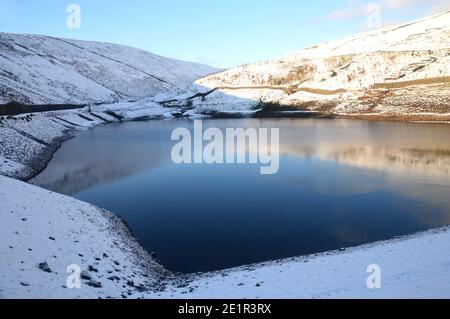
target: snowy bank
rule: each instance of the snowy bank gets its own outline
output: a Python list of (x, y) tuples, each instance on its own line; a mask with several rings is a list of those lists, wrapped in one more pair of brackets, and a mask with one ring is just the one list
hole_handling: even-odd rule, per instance
[(118, 123), (124, 121), (172, 118), (180, 112), (178, 108), (166, 108), (147, 99), (136, 102), (123, 102), (82, 108), (74, 110), (56, 111), (4, 117), (0, 117), (0, 174), (23, 180), (28, 180), (42, 171), (50, 160), (54, 152), (58, 149), (62, 142), (72, 137), (72, 132), (84, 130), (104, 124)]
[[(270, 262), (202, 275), (190, 278), (189, 283), (183, 288), (169, 287), (161, 296), (169, 298), (242, 298), (250, 299), (257, 298), (319, 299), (330, 298), (450, 298), (450, 228), (444, 228), (400, 239), (368, 245), (348, 250)], [(369, 265), (378, 265), (381, 270), (381, 288), (369, 289), (367, 283), (370, 274), (367, 270)]]
[[(135, 240), (123, 222), (113, 214), (74, 199), (47, 191), (28, 184), (0, 176), (0, 215), (1, 221), (0, 244), (0, 298), (231, 298), (450, 298), (450, 227), (407, 237), (346, 250), (244, 266), (218, 272), (184, 276), (171, 274), (153, 259)], [(67, 288), (67, 266), (77, 264), (82, 272), (81, 289), (71, 289)], [(377, 264), (381, 269), (381, 289), (371, 289), (367, 288), (367, 266)]]
[[(350, 250), (269, 262), (201, 275), (174, 275), (165, 270), (136, 242), (123, 222), (114, 215), (91, 205), (14, 180), (0, 176), (0, 255), (0, 297), (49, 298), (224, 298), (334, 298), (355, 297), (359, 298), (450, 297), (450, 229), (436, 230), (402, 239), (368, 245)], [(4, 119), (0, 128), (0, 164), (1, 174), (23, 179), (47, 162), (39, 154), (48, 154), (72, 131), (88, 129), (97, 125), (135, 119), (172, 118), (178, 110), (147, 101), (99, 106), (95, 108), (24, 115)], [(81, 289), (68, 289), (66, 267), (72, 264), (79, 265), (84, 277)], [(371, 264), (380, 265), (382, 273), (382, 289), (368, 289), (366, 268)]]
[[(0, 298), (123, 298), (140, 291), (155, 291), (163, 289), (163, 279), (168, 274), (136, 241), (126, 226), (117, 216), (77, 200), (4, 177), (0, 176), (0, 216), (1, 222), (0, 243)], [(70, 274), (66, 272), (69, 265), (78, 265), (82, 273), (81, 289), (68, 289), (66, 280)]]

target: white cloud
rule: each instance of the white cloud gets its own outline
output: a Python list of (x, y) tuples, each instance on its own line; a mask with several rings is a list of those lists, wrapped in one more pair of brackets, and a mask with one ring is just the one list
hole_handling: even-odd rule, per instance
[(424, 13), (424, 15), (433, 14), (450, 10), (450, 0), (381, 0), (369, 2), (367, 1), (349, 0), (344, 8), (339, 9), (329, 13), (326, 17), (327, 20), (346, 20), (360, 17), (367, 16), (367, 9), (369, 5), (376, 4), (380, 6), (384, 13), (393, 12), (413, 8), (416, 6), (423, 6), (428, 9)]
[(365, 15), (366, 11), (366, 7), (367, 5), (356, 0), (350, 0), (348, 1), (347, 2), (346, 7), (339, 9), (329, 13), (326, 18), (326, 19), (331, 20), (345, 20), (359, 17)]
[(432, 14), (448, 11), (450, 10), (450, 0), (446, 1), (438, 1), (433, 5), (432, 6), (430, 12)]
[(387, 8), (394, 10), (402, 9), (408, 7), (424, 3), (428, 2), (430, 1), (416, 0), (385, 0), (384, 3), (385, 3)]
[(450, 9), (450, 0), (384, 0), (386, 7), (393, 10), (397, 10), (411, 7), (419, 5), (423, 5), (429, 7), (431, 12), (432, 11), (440, 10), (436, 12), (441, 12)]

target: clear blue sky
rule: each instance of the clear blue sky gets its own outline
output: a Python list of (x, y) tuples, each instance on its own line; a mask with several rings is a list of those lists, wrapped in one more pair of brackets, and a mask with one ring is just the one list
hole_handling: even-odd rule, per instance
[[(5, 32), (40, 34), (86, 40), (104, 41), (129, 45), (140, 48), (165, 56), (228, 67), (234, 65), (268, 59), (327, 40), (361, 31), (367, 29), (367, 22), (366, 4), (370, 1), (360, 0), (315, 0), (311, 1), (289, 0), (108, 0), (0, 0), (0, 31)], [(418, 18), (438, 9), (450, 1), (392, 0), (379, 0), (383, 24)], [(73, 3), (81, 6), (81, 29), (66, 28), (67, 6)]]

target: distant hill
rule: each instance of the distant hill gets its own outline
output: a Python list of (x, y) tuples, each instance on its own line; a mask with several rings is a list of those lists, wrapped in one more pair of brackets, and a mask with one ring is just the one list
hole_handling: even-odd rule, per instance
[(15, 102), (23, 104), (78, 104), (111, 102), (123, 99), (138, 98), (152, 96), (194, 81), (217, 70), (205, 65), (180, 61), (159, 56), (142, 50), (115, 44), (62, 39), (46, 36), (0, 33), (0, 105)]
[[(412, 22), (383, 28), (328, 42), (286, 55), (274, 60), (245, 65), (208, 76), (195, 82), (204, 90), (218, 88), (214, 93), (206, 97), (200, 102), (193, 101), (193, 105), (199, 105), (204, 109), (211, 109), (218, 111), (230, 104), (226, 102), (227, 97), (236, 105), (236, 98), (246, 101), (291, 107), (302, 110), (317, 111), (334, 114), (374, 114), (401, 115), (417, 113), (450, 114), (450, 11)], [(246, 103), (254, 108), (258, 106)]]

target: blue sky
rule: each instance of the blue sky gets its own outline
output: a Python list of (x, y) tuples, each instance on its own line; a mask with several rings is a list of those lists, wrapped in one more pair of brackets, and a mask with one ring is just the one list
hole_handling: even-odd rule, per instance
[[(367, 11), (368, 3), (375, 3), (379, 9), (380, 23), (384, 25), (413, 19), (450, 8), (450, 0), (381, 0), (377, 1), (353, 0), (316, 0), (312, 1), (288, 0), (127, 0), (0, 0), (0, 31), (5, 32), (40, 34), (86, 40), (104, 41), (129, 45), (140, 48), (165, 56), (226, 67), (273, 58), (320, 42), (366, 30), (370, 27), (367, 22), (370, 15)], [(81, 9), (81, 29), (70, 29), (65, 25), (68, 15), (66, 11), (68, 4), (78, 4)]]

